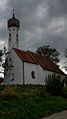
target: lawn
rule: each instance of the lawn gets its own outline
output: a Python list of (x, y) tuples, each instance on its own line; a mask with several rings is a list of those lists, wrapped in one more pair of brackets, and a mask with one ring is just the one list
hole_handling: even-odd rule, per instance
[(17, 85), (13, 86), (15, 85), (9, 86), (10, 85), (6, 86), (5, 87), (1, 92), (0, 90), (0, 119), (39, 119), (37, 118), (44, 116), (42, 115), (47, 115), (55, 112), (67, 109), (67, 99), (62, 98), (60, 97), (50, 96), (46, 91), (45, 86), (34, 86), (30, 85), (22, 86)]

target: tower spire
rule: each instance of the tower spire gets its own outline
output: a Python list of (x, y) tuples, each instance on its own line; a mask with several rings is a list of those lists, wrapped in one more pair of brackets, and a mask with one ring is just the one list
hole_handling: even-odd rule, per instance
[(13, 9), (13, 18), (14, 16), (14, 7)]
[(13, 1), (13, 18), (14, 16), (14, 0)]

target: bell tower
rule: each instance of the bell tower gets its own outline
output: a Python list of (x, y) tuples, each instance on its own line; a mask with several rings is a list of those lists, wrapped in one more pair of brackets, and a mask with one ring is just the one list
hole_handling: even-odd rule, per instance
[(13, 8), (13, 17), (12, 18), (8, 20), (8, 52), (10, 52), (13, 47), (15, 48), (19, 48), (19, 32), (20, 22), (16, 17), (15, 19), (14, 10)]

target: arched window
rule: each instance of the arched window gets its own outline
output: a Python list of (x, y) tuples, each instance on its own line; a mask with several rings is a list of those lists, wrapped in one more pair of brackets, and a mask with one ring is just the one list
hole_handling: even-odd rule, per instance
[(18, 43), (18, 38), (16, 40)]
[(32, 78), (35, 79), (35, 72), (33, 70), (31, 73)]
[(14, 73), (12, 73), (11, 77), (11, 81), (15, 80), (14, 79)]
[(15, 31), (14, 27), (13, 30), (14, 31)]
[(11, 37), (11, 33), (9, 33), (9, 37)]
[(11, 42), (11, 38), (9, 38), (9, 42)]
[(18, 34), (16, 36), (18, 39)]
[(12, 46), (15, 47), (15, 45)]

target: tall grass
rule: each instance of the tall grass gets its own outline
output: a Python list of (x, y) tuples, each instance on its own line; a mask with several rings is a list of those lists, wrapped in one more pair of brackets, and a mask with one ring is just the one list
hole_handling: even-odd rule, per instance
[(23, 84), (23, 86), (17, 85), (13, 86), (15, 85), (9, 86), (10, 85), (6, 86), (5, 87), (1, 92), (0, 90), (0, 119), (36, 119), (43, 116), (43, 115), (47, 115), (52, 113), (55, 112), (60, 111), (66, 109), (67, 109), (67, 99), (62, 99), (64, 98), (51, 96), (46, 92), (45, 86), (41, 86), (37, 85), (37, 86), (32, 85), (28, 85), (24, 86)]

